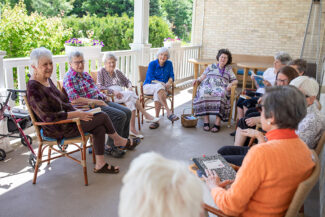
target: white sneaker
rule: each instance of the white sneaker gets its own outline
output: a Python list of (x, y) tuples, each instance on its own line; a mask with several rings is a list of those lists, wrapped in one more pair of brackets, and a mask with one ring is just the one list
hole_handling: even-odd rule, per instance
[(130, 131), (129, 130), (129, 135), (137, 138), (143, 139), (145, 137), (141, 134), (136, 134)]
[(148, 123), (154, 123), (159, 121), (161, 119), (158, 117), (154, 117), (154, 119), (153, 120), (145, 119), (144, 120)]

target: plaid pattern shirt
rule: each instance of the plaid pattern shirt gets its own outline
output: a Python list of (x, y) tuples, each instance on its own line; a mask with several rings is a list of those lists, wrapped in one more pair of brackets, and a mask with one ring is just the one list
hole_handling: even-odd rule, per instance
[(68, 95), (70, 101), (72, 101), (80, 97), (82, 97), (92, 99), (96, 99), (100, 98), (105, 99), (105, 95), (104, 94), (100, 92), (91, 76), (86, 72), (80, 73), (75, 72), (71, 67), (68, 72), (65, 74), (63, 82), (63, 86)]
[(128, 88), (132, 87), (132, 84), (130, 80), (120, 71), (116, 69), (114, 71), (113, 75), (111, 76), (109, 72), (106, 71), (104, 67), (102, 69), (98, 71), (97, 78), (97, 84), (99, 89), (102, 90), (108, 90), (108, 93), (112, 94), (114, 92), (111, 88), (110, 90), (110, 86), (115, 86), (115, 85)]

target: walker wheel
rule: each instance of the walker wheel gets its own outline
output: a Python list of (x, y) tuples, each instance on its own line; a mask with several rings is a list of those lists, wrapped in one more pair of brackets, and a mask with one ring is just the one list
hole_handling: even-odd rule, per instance
[(36, 156), (34, 154), (30, 154), (29, 157), (29, 164), (33, 167), (31, 168), (35, 168), (36, 162)]
[[(30, 145), (32, 145), (32, 138), (30, 136), (26, 135), (26, 137)], [(24, 146), (28, 146), (24, 138), (22, 136), (21, 141), (21, 142)]]
[(0, 149), (0, 161), (2, 161), (6, 158), (6, 154), (4, 150), (2, 149)]

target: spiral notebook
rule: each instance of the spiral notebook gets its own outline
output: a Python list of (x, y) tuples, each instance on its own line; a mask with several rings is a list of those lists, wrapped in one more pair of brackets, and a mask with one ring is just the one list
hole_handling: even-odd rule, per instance
[(234, 180), (236, 176), (236, 172), (229, 164), (220, 154), (215, 154), (217, 155), (208, 156), (193, 158), (192, 160), (201, 171), (206, 176), (205, 169), (209, 169), (215, 171), (219, 177), (221, 181), (230, 180)]

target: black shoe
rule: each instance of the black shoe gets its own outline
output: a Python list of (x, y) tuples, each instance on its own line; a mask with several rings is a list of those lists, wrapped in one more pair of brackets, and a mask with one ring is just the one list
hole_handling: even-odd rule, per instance
[(230, 132), (230, 136), (235, 136), (236, 135), (236, 131), (235, 131), (231, 133)]
[(106, 149), (105, 148), (105, 153), (115, 158), (121, 158), (125, 155), (126, 151), (125, 150), (121, 150), (115, 147), (110, 147)]

